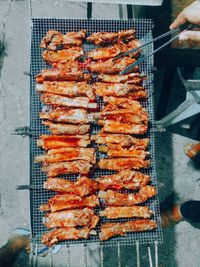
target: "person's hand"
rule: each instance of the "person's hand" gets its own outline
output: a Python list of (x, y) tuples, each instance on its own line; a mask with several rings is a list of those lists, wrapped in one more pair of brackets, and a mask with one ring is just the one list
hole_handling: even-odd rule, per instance
[[(193, 24), (200, 24), (200, 1), (196, 1), (194, 2), (183, 10), (177, 17), (174, 22), (170, 25), (170, 29), (174, 29), (187, 22), (189, 22)], [(184, 32), (180, 34), (179, 39), (181, 41), (191, 40), (200, 41), (200, 31), (184, 31)]]

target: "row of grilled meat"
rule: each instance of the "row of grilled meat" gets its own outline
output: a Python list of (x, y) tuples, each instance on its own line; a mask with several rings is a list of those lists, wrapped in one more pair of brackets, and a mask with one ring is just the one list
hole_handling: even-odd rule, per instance
[[(56, 228), (42, 235), (42, 242), (49, 246), (63, 240), (87, 238), (92, 234), (97, 234), (94, 230), (99, 221), (99, 217), (95, 213), (94, 209), (103, 205), (105, 209), (100, 211), (99, 215), (109, 219), (128, 218), (144, 218), (139, 220), (129, 221), (124, 223), (110, 222), (101, 224), (99, 237), (101, 241), (106, 240), (116, 235), (123, 235), (127, 232), (133, 232), (150, 230), (157, 227), (156, 222), (149, 219), (154, 212), (146, 206), (136, 206), (157, 194), (154, 187), (147, 184), (151, 181), (149, 176), (134, 170), (148, 168), (150, 164), (148, 148), (149, 138), (138, 139), (132, 136), (145, 134), (148, 129), (148, 114), (139, 101), (146, 99), (147, 93), (143, 86), (143, 82), (146, 76), (140, 74), (137, 66), (132, 73), (120, 76), (119, 72), (137, 60), (138, 52), (114, 61), (114, 57), (139, 45), (139, 41), (135, 37), (135, 30), (122, 31), (117, 33), (111, 33), (103, 32), (95, 33), (86, 38), (86, 31), (82, 30), (78, 32), (69, 32), (65, 34), (50, 30), (41, 42), (41, 47), (46, 49), (42, 55), (43, 59), (53, 67), (50, 69), (46, 69), (36, 76), (36, 89), (44, 106), (40, 114), (43, 124), (48, 127), (52, 135), (41, 135), (36, 144), (45, 150), (45, 154), (36, 157), (35, 161), (42, 164), (42, 171), (46, 172), (48, 179), (44, 184), (44, 188), (58, 193), (44, 204), (39, 208), (46, 213), (43, 222), (47, 228)], [(87, 177), (94, 168), (117, 171), (116, 174), (91, 179)], [(84, 40), (101, 46), (86, 53), (82, 50)], [(82, 176), (76, 181), (71, 181), (58, 177), (67, 174), (78, 174)], [(102, 127), (99, 133), (91, 135), (91, 127), (94, 123)], [(95, 143), (99, 152), (104, 154), (103, 158), (96, 160), (96, 149), (91, 145)], [(116, 192), (121, 189), (130, 190), (138, 190), (138, 192), (126, 193)], [(96, 98), (101, 98), (104, 104), (99, 106)]]

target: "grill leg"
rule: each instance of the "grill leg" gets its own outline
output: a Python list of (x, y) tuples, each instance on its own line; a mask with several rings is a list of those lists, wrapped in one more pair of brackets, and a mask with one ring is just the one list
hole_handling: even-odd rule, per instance
[(100, 266), (103, 267), (104, 266), (104, 262), (102, 261), (104, 261), (103, 254), (103, 246), (100, 246)]
[(118, 242), (117, 250), (118, 260), (118, 267), (121, 267), (121, 256), (120, 243)]
[(153, 267), (152, 259), (151, 250), (150, 246), (148, 246), (148, 251), (149, 265), (151, 267)]
[(139, 241), (136, 241), (136, 249), (137, 263), (137, 267), (140, 267), (140, 256), (139, 245)]
[(156, 240), (154, 244), (155, 244), (155, 267), (158, 267), (158, 243)]

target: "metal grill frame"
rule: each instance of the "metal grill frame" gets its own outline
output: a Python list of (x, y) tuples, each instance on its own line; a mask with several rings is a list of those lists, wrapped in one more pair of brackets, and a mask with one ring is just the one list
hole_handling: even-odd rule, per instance
[[(43, 107), (40, 101), (39, 96), (35, 91), (35, 77), (42, 69), (50, 67), (43, 61), (41, 54), (42, 50), (39, 46), (41, 40), (49, 29), (57, 30), (63, 33), (70, 31), (77, 31), (82, 29), (86, 29), (88, 34), (99, 31), (116, 31), (135, 28), (137, 33), (137, 37), (144, 42), (152, 40), (152, 31), (153, 25), (152, 21), (148, 19), (110, 20), (63, 19), (53, 18), (32, 18), (31, 31), (31, 38), (30, 93), (30, 126), (32, 133), (30, 140), (30, 183), (34, 189), (30, 191), (31, 221), (33, 242), (40, 244), (41, 234), (48, 230), (42, 223), (43, 214), (39, 210), (39, 205), (47, 202), (48, 198), (55, 194), (48, 191), (42, 188), (43, 183), (47, 178), (45, 174), (41, 172), (40, 165), (34, 162), (34, 156), (45, 153), (42, 149), (37, 147), (36, 142), (37, 138), (42, 134), (49, 134), (47, 127), (43, 126), (39, 118), (39, 113)], [(160, 222), (160, 214), (158, 196), (145, 203), (153, 210), (154, 214), (153, 219), (157, 221), (158, 227), (156, 230), (146, 232), (130, 233), (123, 237), (115, 237), (108, 241), (100, 242), (98, 236), (92, 236), (86, 240), (74, 240), (62, 242), (67, 245), (81, 243), (85, 244), (90, 243), (98, 243), (105, 246), (128, 245), (136, 244), (137, 241), (141, 244), (150, 244), (156, 242), (160, 245), (163, 241), (163, 237)], [(141, 103), (147, 110), (149, 114), (149, 131), (144, 137), (150, 137), (150, 144), (149, 148), (151, 156), (151, 168), (142, 172), (150, 174), (151, 179), (151, 183), (158, 189), (156, 174), (155, 159), (155, 143), (154, 136), (155, 130), (154, 123), (153, 90), (153, 76), (152, 72), (153, 64), (153, 56), (139, 66), (142, 72), (148, 74), (148, 79), (145, 84), (149, 96), (147, 101)], [(94, 173), (92, 177), (98, 177), (102, 175), (110, 174), (112, 172), (100, 170)], [(148, 44), (143, 53), (146, 54), (153, 51), (153, 46)], [(75, 181), (76, 175), (64, 176)], [(91, 45), (83, 45), (86, 50), (91, 50)], [(127, 221), (127, 219), (121, 219), (119, 220), (112, 220), (120, 222)], [(101, 217), (101, 222), (109, 221)], [(98, 129), (95, 127), (94, 132)]]

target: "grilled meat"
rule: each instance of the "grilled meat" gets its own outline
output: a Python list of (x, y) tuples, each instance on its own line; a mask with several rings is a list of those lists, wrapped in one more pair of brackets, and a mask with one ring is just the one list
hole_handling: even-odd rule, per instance
[(68, 124), (54, 123), (50, 121), (42, 121), (42, 124), (49, 127), (52, 134), (55, 135), (63, 134), (76, 135), (80, 135), (88, 133), (90, 129), (90, 125), (88, 124), (82, 124), (76, 125)]
[(146, 219), (141, 219), (143, 220), (127, 221), (129, 222), (117, 223), (111, 222), (102, 224), (101, 229), (101, 231), (99, 235), (100, 240), (103, 241), (107, 240), (117, 235), (125, 236), (127, 232), (137, 232), (153, 230), (153, 229), (157, 228), (157, 225), (155, 221)]
[(53, 30), (49, 30), (46, 35), (42, 40), (39, 47), (44, 48), (51, 50), (55, 50), (66, 49), (72, 46), (79, 46), (83, 44), (83, 38), (84, 40), (86, 36), (86, 32), (87, 31), (83, 30), (76, 32), (68, 32), (65, 34), (63, 34), (57, 31)]
[(104, 199), (106, 203), (106, 205), (111, 206), (131, 206), (145, 202), (150, 198), (154, 197), (157, 193), (155, 187), (148, 185), (146, 185), (140, 189), (138, 193), (130, 194), (125, 194), (116, 192), (111, 190), (106, 191), (100, 191), (99, 193), (99, 197)]
[(65, 193), (71, 193), (81, 197), (85, 196), (89, 194), (92, 194), (98, 190), (99, 186), (98, 182), (92, 179), (90, 179), (86, 177), (80, 177), (76, 182), (72, 182), (61, 178), (48, 178), (46, 182), (45, 181), (43, 186), (45, 190), (46, 189), (58, 192)]

